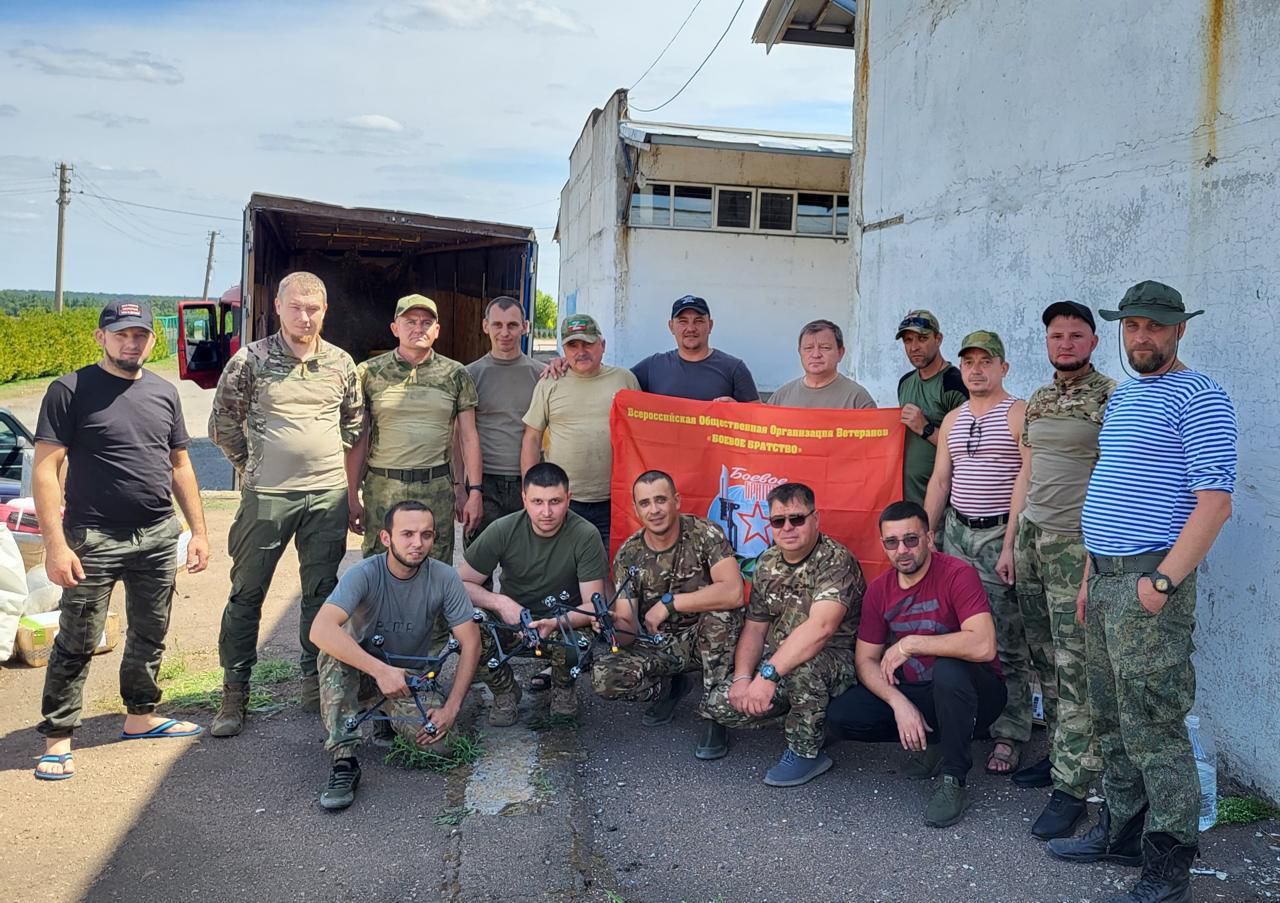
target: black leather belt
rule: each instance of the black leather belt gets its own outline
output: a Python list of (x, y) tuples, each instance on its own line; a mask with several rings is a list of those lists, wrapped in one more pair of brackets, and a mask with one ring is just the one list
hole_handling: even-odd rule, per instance
[(1009, 514), (1007, 513), (998, 516), (976, 517), (969, 517), (956, 510), (953, 509), (955, 516), (960, 523), (972, 529), (984, 529), (1006, 524), (1009, 520)]
[(1166, 556), (1168, 550), (1148, 553), (1130, 556), (1100, 556), (1090, 555), (1093, 573), (1101, 575), (1130, 574), (1134, 573), (1145, 574), (1157, 569)]
[(448, 464), (444, 464), (433, 467), (422, 469), (390, 469), (370, 466), (367, 471), (379, 476), (404, 482), (430, 482), (437, 479), (450, 476), (452, 467)]
[(490, 474), (486, 473), (483, 478), (505, 482), (520, 482), (522, 478), (518, 475), (508, 475)]

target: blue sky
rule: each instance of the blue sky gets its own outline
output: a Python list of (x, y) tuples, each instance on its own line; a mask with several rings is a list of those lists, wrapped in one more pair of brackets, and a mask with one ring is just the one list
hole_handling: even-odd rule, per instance
[[(213, 285), (218, 291), (239, 280), (239, 213), (252, 191), (528, 225), (539, 230), (539, 288), (556, 293), (559, 255), (551, 236), (570, 151), (590, 111), (641, 74), (689, 12), (692, 0), (657, 0), (641, 5), (605, 0), (401, 0), (258, 3), (143, 0), (70, 0), (57, 4), (0, 2), (0, 288), (53, 288), (56, 218), (54, 164), (63, 159), (76, 168), (67, 230), (66, 287), (70, 290), (188, 294), (200, 291), (208, 229), (220, 230)], [(667, 121), (848, 134), (850, 126), (852, 53), (782, 46), (769, 55), (748, 39), (765, 0), (748, 0), (720, 49), (689, 88), (655, 117)], [(631, 96), (634, 107), (654, 106), (674, 93), (711, 48), (737, 5), (736, 0), (703, 0), (685, 30)], [(163, 213), (93, 198), (90, 194), (205, 214), (221, 219)]]

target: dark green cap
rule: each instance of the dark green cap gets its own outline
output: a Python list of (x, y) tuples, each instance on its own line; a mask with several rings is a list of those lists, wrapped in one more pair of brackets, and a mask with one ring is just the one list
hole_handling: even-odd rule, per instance
[(1156, 281), (1147, 280), (1133, 285), (1124, 295), (1117, 310), (1098, 310), (1099, 315), (1105, 320), (1114, 321), (1129, 317), (1143, 317), (1165, 325), (1177, 325), (1205, 312), (1201, 310), (1187, 312), (1180, 293), (1170, 286)]
[(594, 318), (586, 314), (575, 314), (568, 317), (563, 321), (560, 334), (562, 343), (567, 343), (571, 341), (584, 341), (591, 344), (598, 342), (602, 338), (599, 327)]
[(990, 331), (980, 330), (971, 333), (964, 337), (958, 353), (962, 354), (967, 350), (973, 348), (985, 351), (992, 356), (1005, 360), (1005, 349), (1002, 341), (996, 333)]
[(907, 332), (914, 332), (925, 336), (941, 332), (939, 323), (935, 315), (928, 310), (920, 309), (908, 311), (901, 321), (895, 336), (895, 341), (901, 338)]

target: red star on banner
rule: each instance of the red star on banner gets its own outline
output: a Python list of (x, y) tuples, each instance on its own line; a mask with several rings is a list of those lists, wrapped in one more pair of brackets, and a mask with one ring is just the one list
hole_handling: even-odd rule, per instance
[(744, 546), (750, 542), (753, 536), (758, 536), (768, 545), (770, 541), (767, 515), (762, 510), (760, 501), (756, 501), (753, 510), (748, 513), (737, 512), (736, 516), (742, 521), (746, 528), (746, 532), (741, 541), (741, 546)]

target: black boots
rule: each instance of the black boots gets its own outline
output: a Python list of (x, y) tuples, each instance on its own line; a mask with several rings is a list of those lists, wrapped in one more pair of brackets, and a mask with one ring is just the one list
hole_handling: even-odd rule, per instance
[(1143, 860), (1141, 840), (1146, 811), (1146, 806), (1121, 829), (1114, 842), (1109, 841), (1110, 817), (1108, 808), (1104, 805), (1099, 812), (1099, 820), (1087, 833), (1079, 837), (1057, 839), (1049, 841), (1047, 848), (1051, 855), (1064, 861), (1084, 863), (1106, 861), (1129, 866), (1139, 866)]
[(1190, 868), (1199, 848), (1193, 844), (1181, 844), (1171, 835), (1164, 833), (1154, 833), (1142, 838), (1143, 869), (1139, 881), (1126, 895), (1112, 898), (1113, 903), (1191, 903)]
[(1031, 831), (1032, 835), (1040, 840), (1050, 840), (1056, 838), (1068, 838), (1072, 836), (1080, 820), (1085, 816), (1087, 807), (1085, 801), (1058, 790), (1054, 790), (1048, 803), (1033, 825)]

